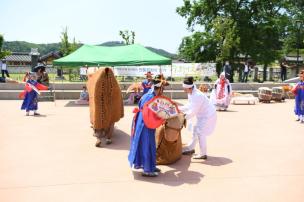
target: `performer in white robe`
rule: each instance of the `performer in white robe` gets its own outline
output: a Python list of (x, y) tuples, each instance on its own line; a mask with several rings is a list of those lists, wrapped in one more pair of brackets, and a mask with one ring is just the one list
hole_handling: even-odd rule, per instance
[(215, 84), (215, 88), (210, 97), (210, 100), (211, 98), (213, 104), (215, 105), (217, 110), (227, 110), (228, 107), (230, 103), (232, 92), (232, 88), (230, 83), (228, 79), (225, 78), (225, 74), (224, 72), (220, 74), (220, 78), (216, 80)]
[(185, 117), (189, 125), (194, 122), (194, 126), (192, 130), (192, 137), (191, 141), (187, 145), (187, 146), (183, 148), (183, 154), (190, 154), (194, 153), (194, 151), (197, 139), (198, 139), (200, 148), (200, 152), (194, 156), (194, 159), (207, 159), (207, 153), (206, 136), (210, 135), (214, 131), (217, 119), (216, 110), (213, 104), (209, 100), (206, 95), (199, 91), (193, 83), (193, 77), (188, 77), (184, 79), (183, 86), (184, 90), (188, 95), (188, 102), (186, 105), (179, 108), (186, 116)]

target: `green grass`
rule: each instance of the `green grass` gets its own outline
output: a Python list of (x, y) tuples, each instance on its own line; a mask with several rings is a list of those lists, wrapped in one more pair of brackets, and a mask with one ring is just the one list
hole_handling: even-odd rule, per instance
[[(50, 81), (52, 83), (60, 83), (62, 82), (67, 83), (84, 82), (79, 79), (79, 74), (64, 74), (64, 80), (57, 80), (55, 79), (57, 75), (55, 74), (51, 74), (51, 73), (47, 75), (49, 75)], [(127, 77), (120, 76), (118, 76), (116, 77), (119, 82), (140, 82), (145, 78), (141, 77), (133, 77), (125, 76)], [(20, 82), (23, 80), (25, 74), (21, 74), (11, 73), (10, 76), (11, 78)], [(174, 77), (174, 82), (182, 82), (184, 78), (182, 77), (176, 77), (175, 79)], [(210, 77), (212, 81), (213, 82), (217, 80), (217, 76), (215, 75)], [(234, 82), (238, 82), (238, 74), (235, 73), (234, 80)], [(203, 82), (201, 79), (201, 77), (195, 77), (195, 80), (198, 82)], [(248, 82), (253, 82), (253, 75), (252, 77), (248, 77)], [(262, 75), (263, 74), (259, 75), (259, 79), (262, 80)], [(276, 81), (280, 78), (274, 78), (275, 82)]]

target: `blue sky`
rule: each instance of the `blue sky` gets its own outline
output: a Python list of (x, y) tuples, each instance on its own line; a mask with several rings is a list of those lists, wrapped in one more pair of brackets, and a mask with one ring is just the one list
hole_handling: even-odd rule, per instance
[(110, 41), (122, 41), (118, 31), (127, 29), (135, 31), (136, 35), (135, 42), (147, 46), (151, 46), (164, 49), (173, 53), (177, 52), (178, 47), (183, 37), (190, 34), (186, 28), (186, 20), (179, 16), (175, 11), (177, 7), (183, 4), (183, 0), (90, 0), (80, 1), (48, 0), (42, 1), (34, 0), (0, 0), (0, 33), (3, 34), (6, 41), (11, 41), (15, 40), (32, 42), (37, 43), (51, 43), (60, 41), (60, 34), (67, 25), (70, 39), (75, 37), (78, 42), (89, 44), (99, 44), (103, 42)]

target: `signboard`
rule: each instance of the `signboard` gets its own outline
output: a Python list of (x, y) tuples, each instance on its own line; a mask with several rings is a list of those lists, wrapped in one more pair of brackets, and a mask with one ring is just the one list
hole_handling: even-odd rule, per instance
[(215, 63), (172, 63), (172, 69), (170, 65), (164, 65), (160, 66), (156, 65), (148, 66), (123, 66), (115, 67), (113, 68), (115, 76), (131, 76), (144, 77), (144, 74), (149, 71), (155, 75), (158, 74), (162, 73), (166, 77), (171, 76), (171, 70), (172, 72), (172, 77), (198, 76), (199, 77), (211, 76), (216, 75), (216, 72)]

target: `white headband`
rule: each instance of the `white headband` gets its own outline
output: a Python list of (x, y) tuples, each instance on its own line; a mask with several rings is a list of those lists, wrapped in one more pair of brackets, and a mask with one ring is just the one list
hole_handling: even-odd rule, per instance
[(188, 85), (190, 84), (184, 84), (183, 82), (183, 86), (182, 84), (183, 88), (191, 88), (195, 85), (194, 84)]

